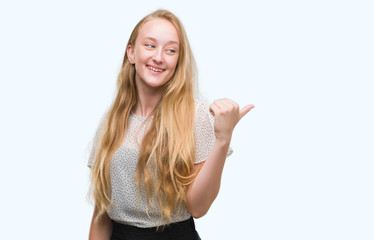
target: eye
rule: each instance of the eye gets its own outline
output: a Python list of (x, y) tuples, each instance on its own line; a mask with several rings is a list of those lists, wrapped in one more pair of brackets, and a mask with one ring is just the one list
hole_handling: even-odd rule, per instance
[(148, 48), (155, 48), (155, 46), (154, 45), (149, 43), (150, 44), (146, 44), (144, 45)]
[(170, 53), (176, 53), (176, 50), (172, 49), (167, 49), (167, 52)]

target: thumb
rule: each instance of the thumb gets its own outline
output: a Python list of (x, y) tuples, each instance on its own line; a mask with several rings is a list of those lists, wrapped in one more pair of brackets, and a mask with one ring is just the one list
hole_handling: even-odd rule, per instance
[(244, 107), (241, 109), (240, 108), (239, 115), (239, 120), (244, 116), (252, 109), (255, 107), (253, 104), (249, 104), (251, 105), (248, 105)]

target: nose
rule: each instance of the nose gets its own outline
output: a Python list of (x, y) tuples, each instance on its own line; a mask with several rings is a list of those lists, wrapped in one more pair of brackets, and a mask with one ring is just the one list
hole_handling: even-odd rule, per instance
[(158, 50), (157, 48), (154, 52), (153, 57), (153, 61), (157, 63), (162, 63), (163, 59), (162, 50), (160, 47)]

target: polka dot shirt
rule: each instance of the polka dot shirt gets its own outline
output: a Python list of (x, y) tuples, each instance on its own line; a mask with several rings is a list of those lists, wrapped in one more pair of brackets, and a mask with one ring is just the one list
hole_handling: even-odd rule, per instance
[[(111, 197), (112, 205), (107, 213), (111, 219), (117, 222), (144, 228), (158, 226), (166, 224), (166, 222), (161, 222), (160, 217), (161, 216), (159, 206), (147, 206), (147, 198), (144, 189), (139, 192), (134, 179), (139, 153), (139, 148), (143, 137), (150, 126), (153, 118), (135, 115), (131, 113), (129, 117), (129, 125), (122, 144), (115, 152), (112, 158), (111, 163), (110, 170), (112, 193)], [(195, 163), (199, 163), (206, 160), (215, 142), (214, 127), (214, 118), (209, 111), (209, 105), (199, 100), (195, 100), (195, 134), (196, 144)], [(102, 120), (96, 133), (88, 163), (88, 167), (92, 167), (95, 157), (104, 129), (104, 120)], [(172, 214), (172, 222), (178, 222), (188, 219), (190, 215), (182, 204), (178, 213)], [(231, 155), (233, 149), (229, 148), (227, 156)]]

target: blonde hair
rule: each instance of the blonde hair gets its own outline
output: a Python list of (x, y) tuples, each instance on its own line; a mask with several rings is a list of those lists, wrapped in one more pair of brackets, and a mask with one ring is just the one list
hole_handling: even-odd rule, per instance
[[(154, 110), (154, 117), (152, 123), (141, 144), (137, 167), (134, 179), (139, 189), (144, 188), (147, 195), (148, 205), (153, 205), (152, 198), (156, 196), (157, 203), (161, 210), (161, 219), (169, 223), (174, 212), (178, 209), (179, 204), (185, 204), (187, 188), (197, 174), (192, 174), (195, 155), (194, 114), (194, 95), (196, 75), (196, 66), (185, 30), (177, 17), (167, 10), (158, 10), (143, 18), (134, 28), (127, 45), (134, 45), (140, 29), (147, 21), (158, 18), (166, 19), (173, 24), (179, 35), (180, 47), (177, 65), (174, 74), (165, 86), (164, 94)], [(93, 191), (93, 195), (98, 213), (96, 221), (110, 208), (111, 200), (110, 164), (111, 158), (122, 142), (125, 134), (131, 109), (136, 103), (135, 68), (129, 61), (126, 52), (117, 81), (117, 95), (107, 114), (106, 125), (91, 172), (91, 180)]]

